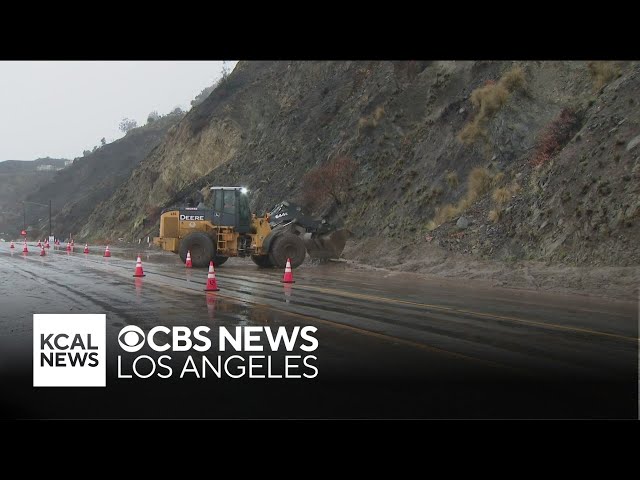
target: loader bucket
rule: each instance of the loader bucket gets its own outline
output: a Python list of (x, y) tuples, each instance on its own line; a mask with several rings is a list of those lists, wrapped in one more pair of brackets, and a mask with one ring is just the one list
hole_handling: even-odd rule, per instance
[(302, 237), (307, 251), (310, 257), (317, 259), (338, 259), (345, 247), (346, 241), (350, 235), (349, 231), (345, 229), (339, 229), (325, 234), (305, 233)]

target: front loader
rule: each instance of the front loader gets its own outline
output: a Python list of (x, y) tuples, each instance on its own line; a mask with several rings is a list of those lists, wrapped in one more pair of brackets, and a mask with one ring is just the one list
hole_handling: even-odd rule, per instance
[(189, 250), (194, 267), (206, 267), (212, 259), (218, 267), (230, 257), (243, 257), (250, 256), (254, 263), (262, 268), (276, 267), (284, 269), (288, 257), (294, 269), (304, 262), (307, 251), (312, 258), (325, 259), (338, 258), (344, 249), (348, 235), (347, 230), (334, 228), (323, 219), (314, 219), (305, 214), (299, 206), (288, 202), (282, 202), (260, 217), (250, 212), (247, 190), (241, 187), (211, 187), (209, 197), (195, 206), (190, 202), (183, 206), (163, 210), (160, 220), (160, 236), (153, 239), (154, 244), (168, 251), (177, 252), (184, 263)]

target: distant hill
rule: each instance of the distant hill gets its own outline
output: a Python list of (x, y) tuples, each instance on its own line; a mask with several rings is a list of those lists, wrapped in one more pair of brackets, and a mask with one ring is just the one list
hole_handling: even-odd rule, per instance
[[(58, 169), (62, 169), (68, 161), (64, 159), (43, 158), (31, 161), (6, 160), (0, 163), (0, 237), (18, 237), (23, 220), (23, 207), (21, 202), (31, 193), (50, 181), (56, 174)], [(38, 215), (43, 213), (42, 207), (37, 207), (31, 213)]]
[(44, 158), (40, 158), (32, 161), (8, 160), (0, 162), (0, 174), (23, 173), (35, 172), (41, 170), (48, 170), (42, 167), (53, 166), (52, 170), (65, 168), (65, 163), (70, 161), (65, 159)]
[[(98, 204), (111, 196), (114, 192), (130, 175), (133, 168), (157, 146), (170, 128), (182, 118), (182, 112), (161, 117), (151, 123), (131, 130), (122, 138), (99, 148), (87, 156), (77, 158), (66, 168), (55, 173), (50, 181), (40, 183), (37, 188), (32, 189), (26, 200), (45, 204), (51, 199), (53, 212), (53, 234), (65, 238), (71, 233), (75, 235), (81, 229), (89, 215)], [(39, 221), (38, 226), (45, 230), (48, 229), (48, 218)]]

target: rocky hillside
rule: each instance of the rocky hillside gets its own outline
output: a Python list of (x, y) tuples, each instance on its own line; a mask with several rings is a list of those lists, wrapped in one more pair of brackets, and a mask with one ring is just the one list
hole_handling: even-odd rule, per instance
[(101, 147), (89, 155), (75, 159), (70, 166), (56, 173), (50, 181), (44, 183), (27, 198), (30, 202), (47, 203), (50, 198), (52, 202), (54, 235), (67, 239), (69, 234), (75, 235), (85, 224), (89, 215), (99, 203), (109, 198), (121, 184), (127, 180), (135, 166), (151, 152), (161, 141), (169, 129), (179, 121), (182, 115), (167, 115), (147, 125), (130, 130), (124, 137)]
[[(32, 161), (22, 161), (8, 160), (0, 163), (0, 237), (17, 238), (23, 226), (23, 219), (24, 215), (22, 201), (26, 199), (27, 195), (48, 182), (55, 176), (57, 170), (65, 167), (65, 159), (42, 158)], [(48, 215), (48, 209), (37, 206), (28, 205), (29, 220), (37, 219), (44, 214)]]
[[(132, 172), (112, 197), (100, 204), (80, 233), (81, 237), (132, 238), (157, 233), (158, 210), (189, 190), (210, 183), (248, 186), (252, 191), (253, 208), (260, 212), (280, 199), (304, 199), (304, 175), (340, 156), (350, 158), (357, 167), (338, 209), (329, 201), (319, 202), (318, 212), (341, 217), (354, 234), (345, 256), (374, 264), (413, 260), (441, 251), (501, 260), (533, 259), (578, 265), (637, 265), (640, 261), (640, 115), (636, 99), (640, 90), (640, 67), (637, 63), (585, 62), (503, 62), (415, 61), (411, 62), (240, 62), (232, 74), (200, 105), (194, 108)], [(402, 252), (390, 258), (388, 251)]]

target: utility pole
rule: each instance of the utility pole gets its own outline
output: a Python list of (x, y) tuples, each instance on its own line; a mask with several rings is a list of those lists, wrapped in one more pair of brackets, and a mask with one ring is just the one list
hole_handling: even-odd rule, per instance
[(51, 206), (52, 204), (50, 199), (48, 205), (47, 204), (43, 204), (36, 202), (26, 201), (22, 201), (23, 205), (23, 229), (26, 230), (26, 203), (37, 205), (45, 207), (48, 206), (49, 208), (49, 235), (51, 235), (52, 220), (51, 216), (52, 208)]

